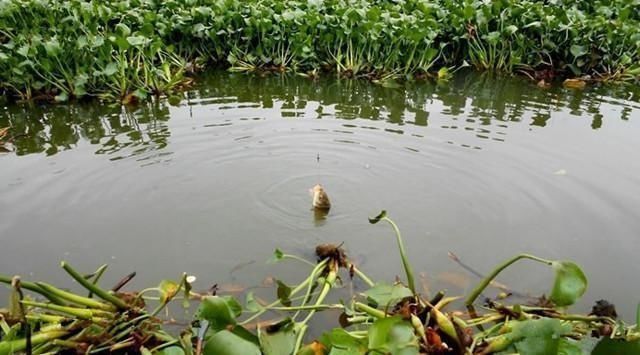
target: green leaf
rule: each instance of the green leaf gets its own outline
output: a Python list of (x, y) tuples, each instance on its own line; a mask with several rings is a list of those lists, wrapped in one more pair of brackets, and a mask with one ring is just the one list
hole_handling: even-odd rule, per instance
[(505, 28), (506, 33), (510, 35), (514, 33), (518, 30), (518, 27), (514, 25), (510, 25)]
[(60, 103), (65, 102), (67, 102), (69, 99), (68, 93), (66, 92), (61, 92), (61, 93), (55, 96), (54, 99), (55, 101)]
[(241, 314), (242, 309), (239, 303), (232, 296), (207, 296), (202, 301), (198, 309), (197, 314), (198, 319), (209, 321), (211, 328), (216, 330), (223, 329), (227, 326), (236, 324), (236, 318)]
[(637, 340), (629, 342), (619, 339), (603, 338), (596, 346), (593, 350), (591, 354), (594, 355), (600, 355), (623, 354), (640, 354), (640, 340)]
[(157, 355), (185, 355), (185, 352), (181, 347), (177, 346), (170, 346), (165, 348), (164, 348), (157, 352), (154, 353)]
[(376, 217), (370, 218), (369, 217), (369, 221), (371, 224), (375, 224), (377, 223), (386, 216), (386, 210), (382, 210)]
[(511, 335), (515, 341), (515, 346), (519, 353), (530, 355), (536, 355), (557, 354), (560, 344), (560, 337), (571, 332), (571, 326), (567, 324), (563, 324), (559, 319), (543, 318), (542, 319), (530, 320), (509, 323), (513, 324)]
[(554, 261), (552, 266), (556, 271), (556, 275), (553, 287), (551, 291), (550, 298), (556, 305), (562, 307), (574, 304), (586, 291), (588, 283), (587, 279), (580, 267), (575, 263), (568, 261)]
[(402, 299), (413, 295), (410, 289), (399, 283), (393, 285), (382, 282), (374, 284), (374, 286), (363, 293), (363, 295), (367, 297), (369, 303), (372, 303), (376, 307), (383, 307), (392, 306)]
[(254, 343), (228, 330), (223, 330), (216, 333), (207, 340), (204, 347), (203, 352), (204, 355), (261, 355), (260, 348)]
[(105, 68), (102, 72), (102, 74), (109, 76), (110, 76), (118, 72), (118, 64), (115, 62), (110, 62)]
[(250, 292), (248, 292), (246, 296), (245, 307), (246, 310), (252, 312), (257, 312), (263, 309), (264, 307), (258, 303), (255, 299), (254, 294), (251, 290)]
[(179, 285), (175, 282), (170, 280), (162, 280), (158, 287), (160, 294), (160, 302), (165, 304), (169, 302), (177, 293), (179, 289)]
[(329, 332), (324, 333), (320, 339), (321, 343), (328, 349), (330, 349), (330, 354), (336, 355), (341, 354), (365, 354), (367, 351), (366, 339), (357, 338), (353, 336), (345, 330), (341, 328), (335, 328)]
[(577, 45), (573, 45), (570, 47), (570, 51), (572, 55), (576, 58), (577, 58), (584, 55), (588, 53), (587, 47), (585, 46)]
[(141, 46), (145, 45), (148, 41), (151, 41), (149, 39), (143, 36), (130, 36), (126, 37), (127, 42), (132, 46)]
[(50, 40), (43, 43), (43, 45), (48, 56), (56, 56), (61, 53), (62, 49), (60, 44), (58, 40), (54, 38)]
[(558, 346), (557, 355), (583, 355), (584, 353), (580, 345), (577, 341), (565, 338), (560, 338), (559, 344)]
[(276, 263), (282, 260), (284, 256), (284, 254), (280, 249), (276, 248), (274, 252), (272, 257), (269, 259), (268, 263)]
[(451, 74), (448, 68), (446, 67), (442, 67), (438, 70), (437, 75), (438, 79), (448, 79), (451, 75)]
[(260, 345), (264, 355), (289, 355), (293, 353), (295, 347), (297, 335), (295, 324), (290, 318), (286, 319), (268, 327), (264, 330), (260, 329), (258, 335), (260, 341)]
[(290, 297), (292, 290), (292, 289), (281, 281), (280, 280), (276, 280), (277, 286), (277, 296), (281, 303), (283, 305), (288, 307), (291, 306), (291, 302)]
[(118, 23), (115, 27), (117, 33), (118, 33), (122, 36), (127, 36), (132, 33), (131, 32), (130, 28), (125, 24), (123, 23)]
[(414, 333), (414, 328), (410, 323), (404, 320), (399, 316), (377, 319), (369, 328), (368, 335), (368, 349), (396, 355), (413, 355), (419, 353), (419, 347), (417, 338)]

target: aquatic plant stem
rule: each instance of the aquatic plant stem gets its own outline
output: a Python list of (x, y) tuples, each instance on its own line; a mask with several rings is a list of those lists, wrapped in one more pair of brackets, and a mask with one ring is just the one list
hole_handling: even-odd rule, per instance
[[(36, 346), (64, 336), (70, 333), (64, 329), (59, 331), (41, 332), (34, 335), (30, 337), (30, 343), (34, 346)], [(20, 339), (11, 341), (4, 341), (0, 342), (0, 355), (6, 355), (16, 353), (26, 349), (27, 343), (27, 338)]]
[[(314, 306), (321, 306), (324, 300), (335, 283), (339, 267), (337, 260), (331, 259), (330, 258), (328, 267), (329, 271), (325, 277), (322, 289), (320, 293), (316, 299)], [(298, 334), (297, 333), (296, 345), (294, 349), (294, 353), (297, 353), (301, 347), (304, 336), (308, 327), (307, 325), (310, 320), (318, 309), (312, 309), (302, 322), (298, 324), (300, 324), (300, 328)]]
[(467, 298), (464, 305), (471, 306), (477, 298), (486, 288), (497, 276), (503, 270), (519, 260), (524, 259), (528, 259), (549, 265), (553, 265), (552, 261), (537, 257), (532, 255), (526, 254), (520, 254), (497, 266), (490, 274), (481, 281)]
[(113, 318), (114, 314), (107, 311), (98, 310), (92, 309), (61, 306), (55, 304), (51, 304), (35, 302), (24, 300), (20, 302), (27, 306), (35, 307), (52, 310), (54, 311), (63, 313), (83, 319), (90, 320), (96, 318)]
[(354, 304), (354, 308), (358, 311), (366, 313), (371, 316), (377, 318), (383, 318), (387, 316), (387, 314), (383, 311), (372, 307), (360, 302), (355, 302)]
[(102, 289), (90, 282), (79, 274), (78, 272), (65, 262), (63, 261), (61, 264), (62, 268), (68, 273), (79, 283), (88, 290), (92, 292), (102, 299), (111, 303), (120, 309), (128, 309), (129, 307), (124, 301)]
[(398, 227), (392, 220), (385, 216), (381, 219), (389, 223), (391, 225), (395, 232), (400, 254), (407, 278), (408, 286), (414, 295), (416, 295), (414, 276), (412, 268), (407, 257), (403, 242), (400, 231)]
[[(327, 258), (316, 265), (315, 265), (313, 270), (308, 278), (309, 280), (306, 293), (305, 293), (304, 297), (300, 306), (304, 306), (310, 298), (314, 285), (314, 281), (317, 277), (317, 276), (323, 269), (327, 262)], [(301, 310), (299, 310), (292, 316), (292, 320), (295, 320), (298, 316)]]
[(357, 267), (353, 264), (350, 264), (349, 267), (358, 277), (370, 287), (372, 287), (376, 284), (367, 276)]
[(298, 261), (308, 265), (312, 267), (314, 267), (318, 264), (315, 264), (305, 259), (295, 255), (287, 254), (283, 254), (282, 257), (284, 259), (286, 258)]
[[(266, 312), (272, 307), (276, 306), (282, 302), (278, 299), (261, 309), (255, 313), (250, 317), (243, 321), (238, 323), (240, 325), (245, 325), (249, 323), (257, 318)], [(289, 297), (293, 296), (303, 290), (313, 280), (309, 277), (306, 279), (292, 290)]]
[(61, 298), (69, 302), (85, 306), (90, 308), (94, 308), (103, 310), (108, 311), (112, 311), (116, 308), (111, 304), (103, 303), (91, 298), (80, 296), (57, 288), (51, 285), (41, 282), (36, 282), (36, 286), (37, 285), (44, 290)]
[[(93, 275), (92, 283), (97, 286), (100, 279), (106, 270), (108, 266), (107, 264), (104, 264), (100, 266)], [(89, 291), (88, 296), (89, 297), (91, 298), (93, 296), (93, 292)]]
[[(43, 296), (50, 300), (52, 302), (59, 305), (67, 305), (63, 300), (38, 286), (36, 283), (24, 281), (21, 281), (21, 288), (34, 292)], [(6, 284), (11, 285), (12, 279), (8, 277), (0, 275), (0, 282)]]

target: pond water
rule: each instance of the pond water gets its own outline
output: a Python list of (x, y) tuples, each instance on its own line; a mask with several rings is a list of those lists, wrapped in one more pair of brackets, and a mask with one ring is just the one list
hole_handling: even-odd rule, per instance
[[(235, 285), (259, 285), (266, 276), (276, 273), (292, 280), (305, 274), (297, 264), (265, 266), (275, 247), (311, 258), (316, 243), (341, 241), (354, 259), (373, 277), (390, 279), (403, 273), (390, 227), (369, 224), (367, 218), (385, 208), (400, 227), (422, 285), (432, 291), (444, 287), (453, 293), (468, 292), (477, 280), (447, 257), (449, 251), (482, 273), (515, 253), (526, 252), (553, 259), (571, 259), (583, 266), (591, 285), (578, 310), (587, 310), (596, 299), (606, 298), (617, 305), (619, 313), (632, 320), (640, 289), (640, 264), (635, 261), (640, 250), (640, 91), (624, 86), (594, 87), (579, 91), (557, 87), (545, 91), (522, 79), (466, 73), (447, 83), (414, 83), (391, 89), (360, 81), (320, 80), (316, 82), (292, 76), (253, 76), (219, 73), (206, 77), (175, 106), (163, 100), (130, 108), (92, 103), (65, 105), (10, 105), (0, 111), (0, 127), (10, 126), (15, 139), (0, 156), (0, 272), (67, 285), (69, 280), (57, 264), (63, 259), (87, 273), (103, 263), (111, 264), (105, 285), (136, 269), (136, 287), (155, 285), (162, 278), (176, 278), (184, 271), (197, 276), (200, 289), (216, 283), (233, 289)], [(538, 295), (550, 288), (552, 271), (526, 261), (506, 271), (501, 281), (522, 292)], [(308, 190), (318, 182), (324, 185), (334, 205), (326, 219), (315, 219)]]

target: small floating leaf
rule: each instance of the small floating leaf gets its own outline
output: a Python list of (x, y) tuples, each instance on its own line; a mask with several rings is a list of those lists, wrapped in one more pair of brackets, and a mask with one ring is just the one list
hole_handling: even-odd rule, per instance
[(284, 258), (284, 254), (281, 250), (277, 248), (274, 252), (272, 257), (270, 258), (268, 262), (271, 263), (276, 263), (280, 261)]
[(586, 276), (578, 265), (569, 261), (554, 261), (552, 265), (556, 272), (556, 276), (551, 293), (550, 298), (557, 306), (568, 306), (574, 304), (586, 291), (588, 283)]
[(376, 217), (370, 218), (369, 217), (369, 221), (371, 224), (375, 224), (379, 222), (382, 218), (386, 217), (386, 210), (382, 210)]

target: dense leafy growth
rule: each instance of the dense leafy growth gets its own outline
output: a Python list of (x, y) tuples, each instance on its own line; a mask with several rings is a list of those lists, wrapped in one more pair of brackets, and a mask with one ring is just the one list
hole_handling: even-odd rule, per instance
[(437, 68), (440, 75), (446, 75), (448, 68), (469, 64), (480, 69), (527, 73), (538, 78), (590, 75), (600, 79), (636, 79), (640, 73), (640, 14), (638, 0), (552, 0), (548, 1), (532, 0), (459, 1), (447, 0), (316, 0), (294, 1), (268, 0), (128, 0), (115, 1), (82, 0), (0, 0), (0, 91), (13, 97), (28, 99), (36, 97), (53, 98), (60, 101), (94, 95), (129, 101), (155, 94), (169, 93), (187, 84), (186, 74), (209, 65), (221, 65), (240, 71), (261, 69), (296, 72), (312, 76), (327, 70), (349, 77), (366, 77), (376, 80), (423, 77)]

